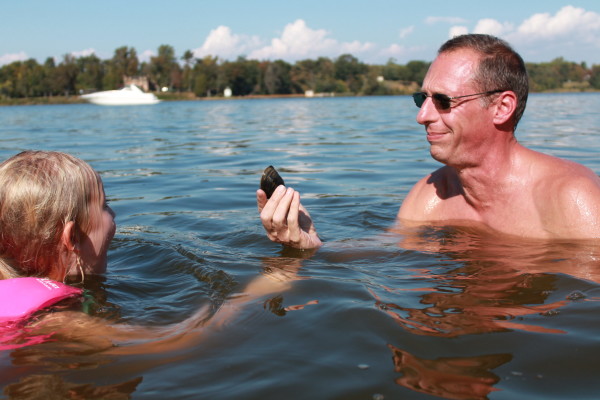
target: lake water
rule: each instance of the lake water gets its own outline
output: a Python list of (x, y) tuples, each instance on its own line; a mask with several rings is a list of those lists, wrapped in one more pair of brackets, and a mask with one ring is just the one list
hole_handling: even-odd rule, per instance
[[(154, 106), (106, 107), (87, 105), (1, 107), (0, 112), (0, 159), (25, 149), (61, 150), (87, 160), (101, 175), (119, 228), (109, 251), (109, 271), (103, 276), (88, 278), (84, 284), (96, 300), (89, 313), (123, 324), (160, 328), (180, 323), (200, 309), (208, 309), (204, 323), (188, 332), (183, 327), (174, 346), (153, 345), (152, 340), (118, 344), (123, 354), (98, 349), (84, 340), (64, 339), (0, 353), (0, 382), (6, 398), (54, 398), (43, 393), (83, 398), (194, 399), (599, 399), (600, 391), (600, 245), (575, 243), (514, 242), (470, 229), (434, 226), (407, 234), (390, 231), (403, 198), (418, 179), (439, 166), (430, 158), (423, 128), (415, 122), (417, 110), (410, 97), (388, 97), (236, 100), (162, 103)], [(516, 135), (525, 146), (585, 164), (600, 173), (600, 94), (533, 94)], [(286, 250), (266, 239), (256, 210), (255, 193), (263, 169), (271, 164), (277, 167), (288, 184), (299, 191), (326, 245), (315, 253)], [(261, 295), (243, 295), (255, 278), (275, 282), (275, 287)]]

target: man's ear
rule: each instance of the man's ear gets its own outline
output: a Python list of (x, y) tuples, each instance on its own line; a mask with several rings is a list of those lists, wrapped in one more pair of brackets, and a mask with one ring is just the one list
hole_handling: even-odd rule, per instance
[(73, 221), (70, 221), (65, 224), (62, 235), (61, 240), (63, 244), (67, 250), (72, 251), (78, 249), (78, 245), (74, 237), (75, 231), (75, 225)]
[(517, 99), (516, 94), (512, 91), (507, 91), (500, 93), (494, 103), (496, 105), (493, 123), (496, 125), (504, 125), (512, 121), (514, 115), (516, 111), (517, 103)]

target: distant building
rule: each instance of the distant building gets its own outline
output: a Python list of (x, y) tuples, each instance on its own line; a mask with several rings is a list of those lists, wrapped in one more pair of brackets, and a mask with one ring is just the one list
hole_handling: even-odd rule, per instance
[(123, 76), (123, 80), (124, 86), (127, 86), (132, 84), (135, 85), (145, 92), (149, 92), (150, 90), (150, 86), (149, 79), (145, 76), (135, 76), (131, 77), (127, 76)]

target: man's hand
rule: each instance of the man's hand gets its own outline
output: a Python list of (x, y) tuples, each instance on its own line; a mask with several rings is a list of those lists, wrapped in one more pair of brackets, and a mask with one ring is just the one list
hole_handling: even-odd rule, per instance
[(318, 236), (310, 215), (300, 203), (300, 194), (292, 188), (287, 188), (282, 185), (276, 189), (271, 198), (267, 200), (265, 192), (261, 189), (257, 190), (257, 203), (262, 223), (267, 233), (268, 238), (273, 241), (288, 246), (300, 249), (311, 249), (320, 247), (322, 243)]

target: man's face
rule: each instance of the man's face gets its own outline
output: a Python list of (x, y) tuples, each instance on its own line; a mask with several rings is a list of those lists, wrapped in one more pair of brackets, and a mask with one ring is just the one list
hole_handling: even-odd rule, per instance
[[(460, 168), (476, 165), (485, 154), (486, 137), (493, 126), (489, 109), (484, 107), (480, 95), (452, 100), (450, 109), (442, 109), (430, 96), (425, 100), (417, 116), (417, 122), (425, 126), (431, 154), (434, 159), (448, 165)], [(430, 95), (438, 93), (453, 97), (473, 94), (481, 91), (472, 84), (472, 78), (479, 62), (478, 54), (470, 50), (458, 50), (452, 52), (439, 54), (430, 67), (423, 83), (423, 91)]]

